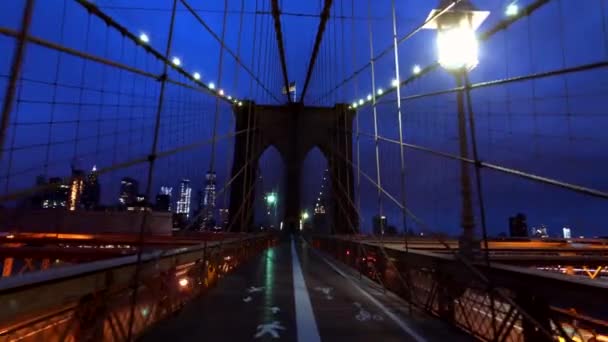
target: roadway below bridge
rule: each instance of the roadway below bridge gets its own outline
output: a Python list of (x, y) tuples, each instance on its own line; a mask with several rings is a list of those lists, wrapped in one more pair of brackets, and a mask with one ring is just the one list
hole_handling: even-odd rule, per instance
[(470, 337), (465, 335), (455, 328), (412, 308), (400, 299), (349, 268), (309, 247), (303, 240), (296, 239), (286, 241), (254, 258), (221, 280), (218, 286), (187, 304), (178, 314), (161, 322), (143, 335), (140, 341), (198, 341), (202, 340), (235, 341), (262, 340), (273, 341), (399, 341), (469, 341)]

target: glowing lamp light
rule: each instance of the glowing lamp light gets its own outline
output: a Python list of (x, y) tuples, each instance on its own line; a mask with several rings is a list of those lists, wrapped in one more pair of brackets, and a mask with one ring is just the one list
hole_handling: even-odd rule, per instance
[(359, 105), (363, 105), (364, 104), (364, 100), (362, 99), (360, 99), (358, 103)]
[(201, 77), (200, 73), (196, 72), (193, 73), (193, 78), (198, 81), (198, 79), (199, 81)]
[(172, 60), (172, 64), (174, 64), (174, 65), (179, 67), (181, 64), (181, 60), (177, 57), (173, 57)]
[(149, 41), (149, 36), (147, 34), (143, 33), (141, 33), (139, 37), (140, 42), (145, 43), (143, 44), (148, 44), (150, 40)]
[(232, 97), (231, 96), (227, 96), (228, 101), (229, 100), (232, 100)]
[(239, 101), (238, 104), (238, 106), (242, 106), (243, 103)]
[(271, 193), (267, 195), (266, 200), (268, 204), (275, 204), (277, 200), (277, 198), (276, 194), (272, 193)]
[(414, 75), (418, 75), (422, 70), (420, 66), (418, 65), (414, 65), (413, 69), (412, 70), (412, 71)]
[(356, 101), (354, 102), (353, 102), (352, 106), (353, 108), (357, 108), (358, 105)]
[(398, 87), (400, 83), (401, 82), (397, 79), (393, 79), (391, 82), (391, 86), (394, 87)]
[(383, 94), (383, 91), (380, 87), (377, 91), (377, 95), (380, 96)]
[(372, 100), (372, 96), (373, 95), (369, 94), (367, 96), (367, 101), (371, 101)]
[(306, 211), (302, 213), (301, 217), (304, 222), (306, 220), (310, 218), (309, 217), (308, 211), (307, 213)]
[(208, 87), (213, 90), (214, 88), (215, 90), (215, 85), (212, 81), (211, 83), (209, 83)]
[(474, 5), (468, 0), (462, 0), (440, 16), (430, 20), (445, 8), (453, 3), (452, 0), (441, 0), (439, 8), (432, 11), (427, 19), (428, 23), (423, 28), (437, 30), (437, 43), (438, 60), (439, 64), (448, 71), (471, 70), (478, 65), (479, 43), (476, 35), (476, 31), (489, 15), (490, 11), (478, 11)]
[(223, 89), (221, 89), (217, 92), (222, 96), (224, 95), (224, 93)]
[(183, 288), (187, 286), (188, 286), (189, 282), (190, 281), (186, 278), (181, 278), (178, 283), (179, 283), (179, 286)]
[(511, 3), (506, 7), (505, 14), (506, 16), (510, 17), (518, 15), (519, 11), (519, 6), (515, 3)]

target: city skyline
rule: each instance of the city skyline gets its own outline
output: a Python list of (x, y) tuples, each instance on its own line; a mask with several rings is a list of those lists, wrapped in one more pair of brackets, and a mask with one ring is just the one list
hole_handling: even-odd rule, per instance
[[(2, 193), (10, 194), (30, 187), (37, 174), (70, 176), (69, 161), (81, 156), (84, 164), (99, 165), (101, 182), (116, 184), (125, 174), (147, 185), (147, 162), (152, 144), (156, 102), (151, 95), (158, 91), (158, 82), (68, 55), (33, 47), (19, 87), (28, 97), (16, 101), (2, 162)], [(479, 154), (482, 160), (539, 176), (594, 189), (607, 189), (603, 174), (608, 172), (605, 152), (603, 108), (604, 69), (475, 89), (471, 95), (477, 123)], [(606, 20), (595, 2), (553, 2), (480, 44), (479, 65), (469, 74), (472, 83), (543, 73), (603, 60), (606, 55), (606, 34), (593, 28), (605, 26)], [(530, 222), (544, 222), (550, 227), (570, 226), (586, 236), (606, 235), (603, 220), (605, 200), (485, 169), (481, 176), (487, 208), (487, 229), (492, 236), (505, 231), (509, 216), (525, 211)], [(219, 140), (212, 153), (210, 144), (200, 147), (198, 139), (208, 141), (212, 136), (216, 105), (213, 99), (200, 100), (172, 86), (166, 90), (167, 100), (159, 133), (158, 152), (172, 151), (191, 143), (198, 147), (181, 154), (157, 159), (149, 189), (151, 198), (162, 185), (175, 183), (176, 175), (193, 180), (193, 189), (201, 188), (200, 170), (208, 170), (212, 154), (232, 157), (231, 142)], [(458, 163), (409, 149), (405, 151), (407, 207), (432, 230), (453, 235), (460, 233)], [(49, 1), (36, 5), (34, 35), (157, 74), (162, 72), (143, 49), (113, 33), (97, 18), (88, 23), (87, 11), (72, 3), (65, 8), (70, 15), (64, 28), (57, 24), (63, 13), (62, 3)], [(426, 98), (412, 99), (414, 95), (455, 86), (453, 76), (442, 70), (437, 70), (403, 86), (404, 139), (407, 144), (425, 146), (448, 153), (456, 153), (455, 95), (449, 92), (429, 102)], [(221, 79), (218, 67), (219, 49), (204, 60), (196, 58), (218, 44), (180, 6), (178, 23), (170, 57), (179, 57), (184, 73), (198, 73), (201, 81), (241, 100), (247, 97), (261, 104), (275, 101), (227, 53)], [(364, 37), (358, 40), (343, 39), (344, 50), (322, 44), (319, 62), (306, 103), (328, 106), (367, 99), (372, 91), (369, 68), (320, 102), (315, 101), (370, 60), (369, 31), (363, 24), (351, 29), (350, 20), (345, 20), (344, 37)], [(168, 28), (162, 13), (133, 8), (125, 1), (116, 1), (112, 9), (104, 0), (95, 3), (137, 36), (146, 32), (149, 47), (161, 51), (167, 42)], [(436, 61), (435, 32), (423, 30), (399, 46), (400, 79), (405, 79)], [(302, 89), (306, 72), (308, 44), (314, 37), (316, 22), (304, 17), (301, 22), (286, 24), (285, 35), (302, 37), (287, 47), (288, 72), (298, 88)], [(375, 55), (391, 44), (390, 5), (382, 3), (370, 9), (346, 4), (340, 11), (371, 19)], [(382, 140), (382, 184), (394, 198), (400, 198), (399, 147)], [(418, 25), (437, 3), (397, 3), (397, 35), (401, 38)], [(399, 139), (393, 93), (377, 104), (379, 134), (386, 139)], [(370, 218), (378, 211), (377, 191), (365, 177), (361, 177), (361, 230), (371, 232)], [(372, 179), (376, 178), (374, 142), (365, 135), (359, 138), (359, 160), (354, 161)], [(474, 3), (491, 14), (478, 31), (483, 36), (505, 18), (504, 3), (479, 0)], [(395, 76), (393, 56), (388, 53), (375, 64), (376, 88), (389, 89)], [(226, 136), (234, 132), (231, 103), (219, 102), (216, 136)], [(269, 76), (281, 73), (276, 62), (259, 71), (269, 90), (280, 94), (281, 82)], [(374, 125), (371, 105), (357, 108), (360, 131), (371, 135)], [(3, 2), (0, 17), (9, 27), (18, 28), (18, 21), (9, 14), (21, 11), (17, 2)], [(242, 39), (241, 61), (265, 61), (256, 55), (250, 35)], [(286, 1), (284, 7), (293, 12), (318, 13), (317, 3)], [(230, 161), (214, 163), (218, 186), (230, 178)], [(386, 196), (382, 196), (382, 212), (390, 217), (401, 217), (401, 209)], [(236, 52), (239, 25), (227, 25), (226, 46)], [(222, 15), (207, 13), (203, 16), (215, 33), (221, 32)], [(343, 36), (338, 22), (330, 21), (328, 37), (334, 40)], [(100, 196), (103, 203), (116, 199), (116, 190), (105, 187)], [(254, 27), (255, 16), (244, 16), (244, 27)], [(561, 12), (578, 14), (565, 26)], [(479, 208), (475, 208), (476, 234), (481, 232)], [(0, 42), (10, 56), (14, 48), (9, 40)], [(164, 2), (152, 0), (145, 6), (167, 8)], [(267, 179), (282, 171), (279, 167), (264, 172)], [(171, 77), (185, 81), (183, 74), (170, 70)], [(318, 163), (328, 163), (322, 153), (314, 154)], [(1, 61), (4, 70), (10, 70), (9, 57)], [(42, 125), (53, 121), (54, 130)], [(244, 9), (255, 12), (251, 2)], [(66, 147), (65, 141), (74, 141), (74, 146)], [(113, 171), (113, 165), (128, 165)], [(393, 221), (401, 229), (404, 223)], [(136, 159), (139, 164), (126, 163)]]

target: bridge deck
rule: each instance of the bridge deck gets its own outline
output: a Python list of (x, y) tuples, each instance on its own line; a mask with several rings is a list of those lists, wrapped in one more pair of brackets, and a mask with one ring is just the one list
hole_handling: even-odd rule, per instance
[[(274, 329), (283, 341), (313, 341), (317, 340), (332, 341), (336, 340), (361, 341), (454, 341), (471, 339), (452, 328), (415, 310), (409, 313), (406, 305), (391, 295), (385, 295), (377, 285), (330, 260), (326, 259), (303, 243), (292, 243), (286, 242), (266, 251), (223, 279), (218, 286), (205, 295), (188, 304), (180, 313), (151, 329), (142, 337), (141, 341), (174, 341), (217, 340), (226, 341), (273, 340), (271, 329), (266, 333), (260, 325), (276, 323), (281, 326)], [(297, 249), (297, 260), (292, 254)], [(303, 274), (303, 282), (297, 279)]]

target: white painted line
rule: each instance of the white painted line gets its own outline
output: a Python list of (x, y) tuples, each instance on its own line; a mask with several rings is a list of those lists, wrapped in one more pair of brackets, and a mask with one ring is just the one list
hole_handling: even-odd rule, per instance
[(384, 314), (390, 318), (407, 334), (412, 337), (415, 341), (420, 342), (426, 342), (427, 340), (421, 336), (416, 332), (404, 321), (392, 312), (383, 304), (366, 291), (353, 281), (343, 272), (336, 266), (331, 262), (322, 256), (318, 254), (316, 254), (320, 257), (333, 269), (339, 274), (346, 279), (351, 280), (350, 283), (356, 288), (368, 299), (380, 309), (384, 312)]
[(292, 237), (291, 244), (292, 264), (295, 305), (297, 332), (297, 340), (300, 342), (320, 342), (320, 338), (310, 299), (295, 246), (295, 242)]

